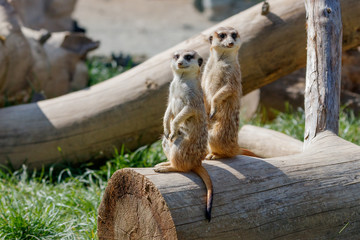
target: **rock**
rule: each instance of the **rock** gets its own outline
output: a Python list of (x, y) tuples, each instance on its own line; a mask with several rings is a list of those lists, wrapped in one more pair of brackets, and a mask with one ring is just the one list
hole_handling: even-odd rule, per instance
[(73, 27), (73, 19), (70, 17), (75, 7), (76, 0), (10, 0), (11, 4), (13, 5), (17, 12), (20, 18), (23, 25), (30, 28), (34, 29), (39, 30), (43, 28), (52, 31), (71, 31)]

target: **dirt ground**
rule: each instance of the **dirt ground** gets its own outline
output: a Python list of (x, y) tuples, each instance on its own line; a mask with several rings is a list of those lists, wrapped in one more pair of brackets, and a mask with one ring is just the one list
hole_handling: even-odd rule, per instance
[(92, 55), (108, 55), (113, 52), (117, 54), (121, 52), (126, 54), (139, 55), (145, 54), (148, 57), (153, 56), (184, 40), (197, 34), (216, 23), (208, 20), (207, 17), (196, 10), (193, 5), (193, 0), (78, 0), (77, 6), (73, 15), (74, 19), (78, 20), (79, 24), (87, 29), (87, 35), (95, 40), (101, 40), (100, 48), (92, 52)]

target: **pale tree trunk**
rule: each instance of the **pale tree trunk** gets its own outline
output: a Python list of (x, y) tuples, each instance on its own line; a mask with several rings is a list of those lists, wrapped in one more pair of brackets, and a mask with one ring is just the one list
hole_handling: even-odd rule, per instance
[(308, 146), (310, 141), (320, 132), (327, 130), (331, 131), (337, 135), (338, 131), (341, 75), (342, 28), (341, 12), (339, 0), (305, 0), (307, 16), (307, 29), (308, 33), (307, 40), (307, 56), (306, 77), (305, 100), (305, 122), (304, 149)]

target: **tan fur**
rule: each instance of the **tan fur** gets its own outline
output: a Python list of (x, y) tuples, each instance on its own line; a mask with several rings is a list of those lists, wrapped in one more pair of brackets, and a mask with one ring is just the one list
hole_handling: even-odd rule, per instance
[[(242, 96), (242, 91), (240, 65), (238, 59), (238, 52), (240, 45), (240, 40), (238, 32), (233, 27), (221, 27), (216, 30), (210, 38), (211, 46), (209, 59), (205, 67), (202, 79), (202, 86), (204, 93), (205, 106), (209, 119), (209, 153), (205, 159), (229, 158), (243, 153), (238, 144), (239, 116), (240, 108), (240, 100)], [(221, 35), (226, 35), (222, 39)]]
[[(207, 138), (208, 134), (207, 127), (207, 119), (203, 99), (203, 93), (201, 87), (199, 75), (202, 62), (202, 58), (193, 50), (181, 50), (174, 53), (171, 65), (174, 77), (170, 85), (170, 89), (168, 103), (164, 118), (164, 136), (162, 140), (162, 144), (165, 155), (169, 161), (156, 165), (154, 170), (157, 172), (186, 172), (193, 171), (199, 175), (203, 180), (208, 190), (207, 205), (206, 217), (210, 220), (212, 196), (212, 185), (210, 177), (207, 172), (202, 166), (202, 161), (206, 155), (207, 151)], [(192, 59), (185, 59), (190, 55)]]

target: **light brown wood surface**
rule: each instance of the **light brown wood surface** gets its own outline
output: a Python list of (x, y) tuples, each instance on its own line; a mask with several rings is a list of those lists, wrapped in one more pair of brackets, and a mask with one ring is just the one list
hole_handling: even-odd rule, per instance
[(249, 150), (256, 154), (258, 156), (263, 158), (267, 158), (283, 156), (291, 155), (301, 153), (303, 148), (303, 144), (302, 142), (287, 135), (273, 130), (254, 126), (250, 125), (244, 125), (240, 130), (238, 136), (238, 141), (240, 146)]
[(267, 159), (262, 159), (240, 156), (233, 159), (226, 159), (219, 161), (205, 161), (204, 166), (208, 171), (212, 179), (214, 187), (214, 198), (211, 223), (205, 219), (204, 212), (206, 191), (203, 183), (199, 177), (192, 173), (177, 173), (159, 174), (150, 169), (125, 169), (117, 171), (112, 177), (108, 184), (99, 209), (98, 222), (98, 239), (248, 239), (360, 239), (360, 147), (344, 140), (326, 130), (315, 137), (305, 153)]
[[(65, 160), (73, 162), (80, 161), (87, 161), (92, 158), (112, 156), (114, 147), (120, 147), (123, 143), (127, 148), (132, 149), (157, 140), (162, 132), (161, 123), (164, 112), (169, 83), (172, 77), (169, 63), (171, 54), (174, 50), (182, 48), (191, 48), (196, 50), (207, 59), (209, 48), (207, 41), (208, 35), (220, 25), (229, 25), (238, 29), (243, 42), (239, 53), (243, 79), (243, 91), (247, 93), (279, 78), (305, 65), (306, 46), (305, 23), (305, 9), (302, 1), (294, 0), (273, 0), (270, 4), (270, 13), (265, 16), (261, 15), (261, 3), (226, 20), (196, 36), (150, 59), (144, 63), (110, 80), (90, 88), (53, 99), (26, 105), (12, 107), (0, 110), (0, 163), (11, 162), (14, 167), (19, 167), (23, 161), (27, 162), (30, 168)], [(360, 9), (358, 0), (341, 0), (344, 30), (343, 49), (348, 49), (360, 43)]]

